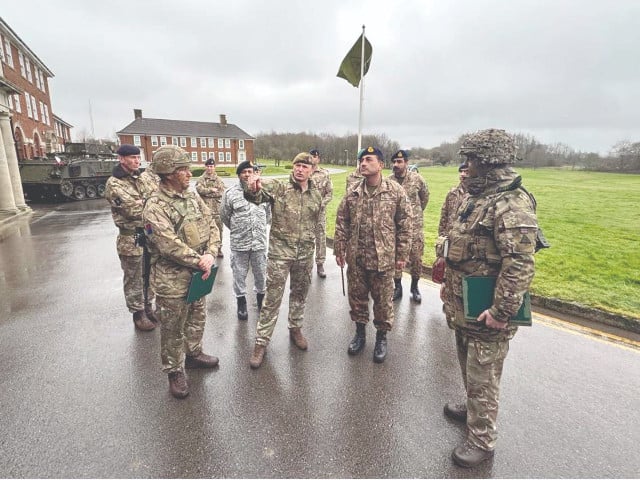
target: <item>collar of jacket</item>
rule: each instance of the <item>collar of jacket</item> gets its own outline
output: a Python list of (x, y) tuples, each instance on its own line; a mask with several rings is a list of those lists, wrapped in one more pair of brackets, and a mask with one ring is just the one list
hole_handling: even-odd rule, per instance
[(509, 166), (503, 166), (490, 169), (485, 176), (479, 177), (467, 177), (462, 183), (463, 186), (471, 196), (490, 195), (518, 188), (521, 184), (521, 177)]
[(177, 192), (172, 189), (168, 188), (161, 182), (159, 186), (160, 191), (165, 195), (171, 198), (186, 198), (189, 191), (188, 189), (182, 192)]
[[(391, 188), (389, 185), (390, 179), (382, 177), (381, 182), (373, 195), (377, 195), (383, 192), (387, 191)], [(366, 187), (366, 178), (363, 178), (358, 186), (352, 190), (353, 193), (359, 195), (363, 195)]]
[[(293, 174), (294, 173), (290, 174), (289, 180), (290, 184), (292, 184), (295, 189), (301, 190), (301, 188), (299, 184), (294, 180)], [(308, 180), (308, 190), (310, 190), (315, 187), (315, 182), (311, 179), (311, 175)]]
[(121, 164), (117, 164), (113, 169), (112, 171), (112, 175), (116, 178), (120, 179), (124, 178), (128, 176), (136, 177), (140, 174), (137, 170), (131, 173), (131, 174), (127, 172), (123, 169)]

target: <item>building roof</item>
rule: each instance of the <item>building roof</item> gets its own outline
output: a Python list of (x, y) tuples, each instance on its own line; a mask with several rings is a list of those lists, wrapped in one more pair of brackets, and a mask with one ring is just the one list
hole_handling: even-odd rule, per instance
[(4, 20), (1, 16), (0, 19), (0, 30), (4, 35), (8, 36), (13, 43), (17, 44), (18, 48), (23, 50), (23, 53), (25, 53), (30, 57), (32, 62), (34, 63), (50, 77), (54, 77), (53, 73), (39, 58), (15, 32), (11, 28)]
[(144, 118), (137, 118), (116, 134), (139, 135), (157, 135), (170, 136), (203, 137), (231, 138), (242, 139), (255, 139), (253, 137), (235, 125), (230, 123), (224, 125), (220, 123), (176, 120)]
[(72, 127), (74, 126), (65, 121), (57, 115), (53, 114), (53, 116), (54, 120), (70, 128), (74, 128)]

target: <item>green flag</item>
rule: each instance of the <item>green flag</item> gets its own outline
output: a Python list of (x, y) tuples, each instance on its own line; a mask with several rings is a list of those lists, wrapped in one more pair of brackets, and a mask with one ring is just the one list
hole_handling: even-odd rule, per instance
[[(361, 79), (361, 71), (362, 43), (363, 35), (361, 35), (345, 57), (340, 66), (337, 76), (346, 80), (355, 87), (358, 87)], [(367, 73), (370, 65), (372, 54), (372, 47), (369, 41), (364, 36), (364, 57), (365, 61), (364, 66), (364, 76)]]

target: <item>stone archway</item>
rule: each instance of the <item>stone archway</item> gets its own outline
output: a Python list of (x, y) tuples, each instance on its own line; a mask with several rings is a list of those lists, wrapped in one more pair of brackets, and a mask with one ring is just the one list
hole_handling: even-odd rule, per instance
[(18, 125), (15, 128), (14, 136), (16, 145), (16, 149), (18, 157), (18, 160), (24, 160), (29, 158), (26, 144), (24, 140), (24, 134), (22, 130)]
[(40, 157), (44, 156), (43, 146), (40, 137), (39, 133), (36, 131), (34, 132), (33, 143), (33, 154), (32, 156)]

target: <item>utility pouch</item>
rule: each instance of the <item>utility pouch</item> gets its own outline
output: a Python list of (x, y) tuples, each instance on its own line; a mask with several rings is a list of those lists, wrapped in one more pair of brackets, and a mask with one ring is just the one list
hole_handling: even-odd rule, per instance
[(467, 243), (465, 238), (458, 237), (458, 238), (449, 239), (448, 246), (448, 251), (446, 257), (449, 260), (453, 262), (461, 262), (467, 258)]
[(183, 230), (186, 242), (188, 246), (194, 249), (200, 248), (201, 242), (200, 237), (197, 225), (194, 221), (183, 225)]

